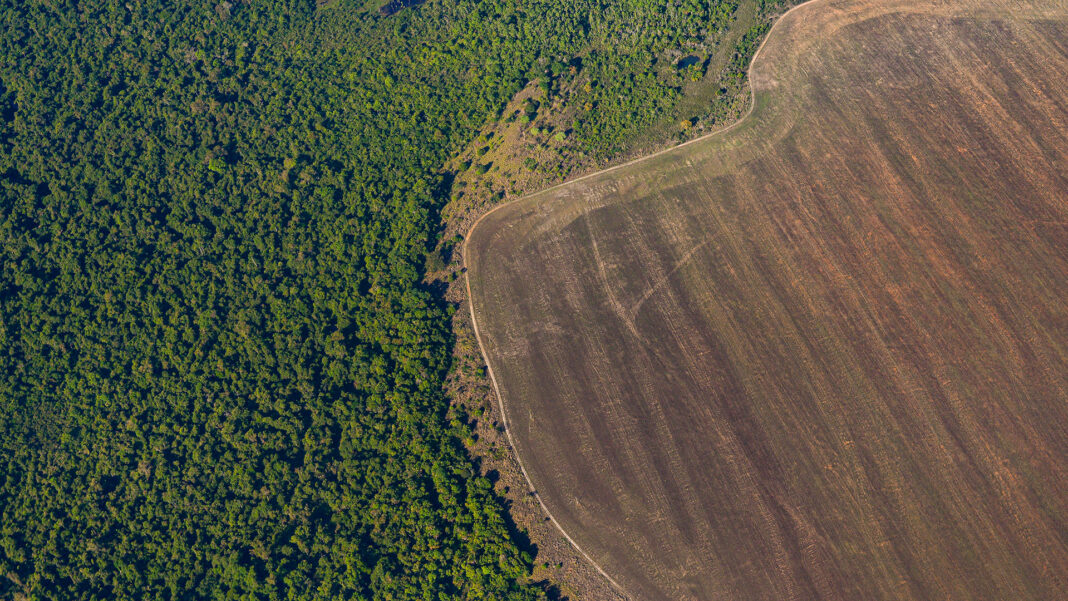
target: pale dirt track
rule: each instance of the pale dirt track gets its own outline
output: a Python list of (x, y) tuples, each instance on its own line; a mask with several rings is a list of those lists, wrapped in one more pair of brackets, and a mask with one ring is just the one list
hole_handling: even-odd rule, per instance
[[(568, 540), (614, 585), (637, 599), (1040, 599), (1068, 586), (1064, 522), (1066, 360), (1068, 231), (1064, 202), (1066, 100), (1049, 74), (1064, 73), (1068, 8), (1063, 3), (873, 2), (814, 0), (790, 11), (776, 25), (749, 68), (755, 96), (750, 114), (726, 131), (549, 189), (486, 213), (471, 230), (464, 248), (472, 320), (521, 470), (546, 512)], [(522, 426), (517, 435), (504, 399)], [(898, 110), (904, 127), (884, 118)]]

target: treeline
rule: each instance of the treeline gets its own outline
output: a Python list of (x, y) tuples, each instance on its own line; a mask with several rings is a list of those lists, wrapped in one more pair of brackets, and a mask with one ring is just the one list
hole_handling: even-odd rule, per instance
[[(5, 3), (0, 14), (0, 599), (540, 599), (542, 590), (524, 583), (532, 561), (510, 538), (500, 502), (465, 453), (463, 420), (448, 420), (442, 382), (449, 365), (448, 308), (421, 286), (426, 253), (435, 244), (436, 212), (448, 190), (439, 168), (528, 81), (554, 63), (574, 60), (597, 30), (602, 50), (584, 58), (600, 85), (588, 135), (610, 146), (627, 124), (612, 115), (648, 110), (641, 99), (615, 102), (612, 90), (641, 90), (640, 77), (615, 79), (613, 61), (647, 54), (728, 18), (730, 2), (438, 0), (385, 17), (362, 2), (57, 0)], [(633, 19), (633, 8), (652, 19), (667, 3), (673, 8), (653, 22)]]

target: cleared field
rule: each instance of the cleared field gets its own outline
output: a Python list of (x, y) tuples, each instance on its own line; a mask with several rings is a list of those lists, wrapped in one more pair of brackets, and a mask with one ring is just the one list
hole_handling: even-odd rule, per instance
[(635, 600), (1049, 600), (1068, 599), (1068, 5), (1063, 2), (967, 2), (817, 0), (791, 11), (773, 30), (751, 69), (755, 111), (730, 131), (512, 203), (488, 214), (470, 233), (465, 253), (472, 307), (517, 452), (537, 493), (566, 533)]

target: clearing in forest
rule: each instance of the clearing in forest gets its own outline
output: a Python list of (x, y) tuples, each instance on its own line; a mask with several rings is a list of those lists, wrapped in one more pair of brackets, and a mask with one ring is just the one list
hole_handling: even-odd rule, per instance
[(579, 180), (503, 206), (485, 216), (469, 235), (465, 253), (473, 311), (517, 452), (537, 493), (562, 528), (595, 563), (636, 601), (735, 600), (1044, 600), (1064, 598), (1068, 577), (1068, 5), (1058, 1), (816, 0), (793, 10), (776, 25), (750, 69), (756, 107), (737, 127), (645, 160)]

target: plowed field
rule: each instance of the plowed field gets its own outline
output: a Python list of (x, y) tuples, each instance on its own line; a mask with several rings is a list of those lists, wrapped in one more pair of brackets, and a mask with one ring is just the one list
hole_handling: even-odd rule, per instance
[(755, 110), (734, 128), (685, 146), (505, 205), (484, 217), (469, 235), (465, 253), (473, 313), (519, 458), (542, 502), (577, 545), (636, 601), (735, 600), (1068, 600), (1068, 4), (1058, 1), (815, 0), (790, 12), (773, 29), (751, 68)]

